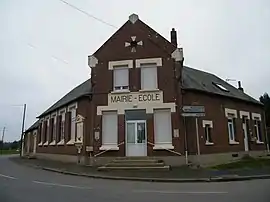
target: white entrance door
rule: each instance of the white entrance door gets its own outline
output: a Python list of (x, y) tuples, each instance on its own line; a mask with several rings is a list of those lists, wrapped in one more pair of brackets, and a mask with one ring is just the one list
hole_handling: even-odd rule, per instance
[(244, 145), (245, 151), (249, 151), (248, 140), (248, 136), (247, 125), (245, 121), (243, 124), (244, 139)]
[(126, 156), (147, 156), (147, 148), (146, 125), (146, 121), (144, 120), (138, 120), (134, 121), (126, 121)]

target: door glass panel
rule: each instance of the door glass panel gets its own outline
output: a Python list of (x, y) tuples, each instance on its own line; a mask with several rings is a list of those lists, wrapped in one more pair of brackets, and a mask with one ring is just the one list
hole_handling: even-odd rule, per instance
[(145, 143), (145, 123), (137, 123), (137, 143)]
[(135, 145), (135, 123), (127, 123), (127, 143), (134, 143)]

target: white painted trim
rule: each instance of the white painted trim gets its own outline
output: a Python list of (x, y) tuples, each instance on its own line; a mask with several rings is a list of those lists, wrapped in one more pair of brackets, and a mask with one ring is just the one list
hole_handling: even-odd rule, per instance
[(174, 145), (173, 147), (172, 143), (159, 143), (161, 144), (158, 143), (157, 142), (153, 148), (153, 150), (159, 150), (170, 149), (174, 149)]
[(140, 104), (133, 106), (135, 105), (123, 105), (123, 108), (113, 108), (110, 106), (97, 106), (97, 115), (102, 115), (102, 112), (105, 111), (117, 111), (117, 114), (125, 114), (125, 110), (132, 110), (145, 109), (147, 114), (152, 114), (154, 109), (170, 109), (172, 113), (173, 112), (176, 112), (176, 104), (174, 103), (151, 103), (153, 104), (143, 103), (145, 104)]
[(70, 112), (73, 108), (77, 109), (77, 102), (73, 103), (68, 106), (68, 112)]
[(140, 89), (139, 92), (159, 92), (161, 90), (159, 89)]
[(205, 142), (205, 145), (211, 146), (209, 145), (214, 145), (214, 143), (212, 142)]
[(56, 141), (54, 140), (48, 145), (56, 145)]
[(126, 68), (133, 68), (133, 60), (121, 60), (119, 61), (109, 61), (108, 65), (108, 69), (111, 70), (115, 69), (113, 68), (119, 68), (116, 66), (122, 66), (127, 65), (128, 67)]
[(139, 18), (137, 14), (136, 14), (132, 14), (129, 16), (129, 20), (133, 25)]
[(231, 140), (229, 142), (230, 145), (238, 145), (240, 143), (232, 140)]
[(98, 149), (101, 150), (116, 150), (114, 151), (119, 150), (119, 147), (116, 145), (103, 145)]
[(47, 140), (43, 145), (46, 145), (44, 146), (49, 145), (48, 141)]
[(256, 144), (264, 144), (264, 142), (257, 140), (256, 139)]
[(56, 116), (57, 116), (57, 111), (52, 113), (51, 114), (50, 118), (52, 118)]
[(115, 90), (109, 93), (113, 94), (117, 94), (126, 93), (130, 93), (130, 90), (128, 89), (124, 89), (120, 90)]
[(225, 115), (226, 117), (230, 117), (229, 113), (230, 114), (233, 114), (236, 119), (237, 117), (237, 110), (233, 109), (225, 108)]
[(240, 117), (242, 120), (243, 116), (246, 116), (248, 120), (249, 118), (250, 120), (250, 113), (246, 111), (240, 111)]
[(257, 113), (252, 113), (252, 120), (260, 120), (261, 122), (261, 114)]
[(202, 121), (203, 127), (204, 129), (205, 127), (205, 125), (210, 125), (210, 128), (213, 128), (213, 121), (209, 120), (204, 120)]
[(50, 115), (49, 115), (45, 117), (45, 120), (49, 120), (50, 119)]
[(38, 145), (38, 146), (42, 146), (43, 144), (41, 141)]
[(67, 107), (63, 108), (58, 111), (58, 115), (60, 115), (66, 113), (66, 108)]
[(176, 60), (174, 61), (180, 62), (178, 61), (183, 61), (183, 48), (176, 48), (175, 50), (171, 55), (172, 58)]
[(57, 144), (58, 145), (64, 145), (64, 139), (60, 140)]
[(143, 59), (137, 59), (135, 60), (136, 66), (136, 68), (141, 68), (141, 65), (144, 64), (154, 63), (158, 66), (162, 66), (162, 58), (147, 58)]
[(89, 64), (90, 68), (96, 67), (96, 66), (98, 63), (98, 59), (93, 55), (92, 54), (89, 58)]
[(70, 140), (65, 144), (70, 145), (74, 145), (75, 143), (75, 139), (72, 139)]

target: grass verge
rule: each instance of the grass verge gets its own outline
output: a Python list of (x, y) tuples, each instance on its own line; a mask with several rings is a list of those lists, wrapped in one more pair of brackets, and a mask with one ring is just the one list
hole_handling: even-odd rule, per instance
[(15, 154), (19, 154), (19, 151), (13, 150), (3, 150), (1, 151), (0, 149), (0, 155), (4, 155)]

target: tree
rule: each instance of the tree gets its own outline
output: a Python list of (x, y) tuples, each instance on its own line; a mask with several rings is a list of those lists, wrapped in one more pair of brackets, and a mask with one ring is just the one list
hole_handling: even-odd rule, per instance
[(260, 96), (260, 103), (261, 101), (264, 105), (264, 109), (266, 118), (266, 123), (267, 127), (270, 127), (270, 98), (268, 94), (266, 93), (263, 94), (265, 95)]

